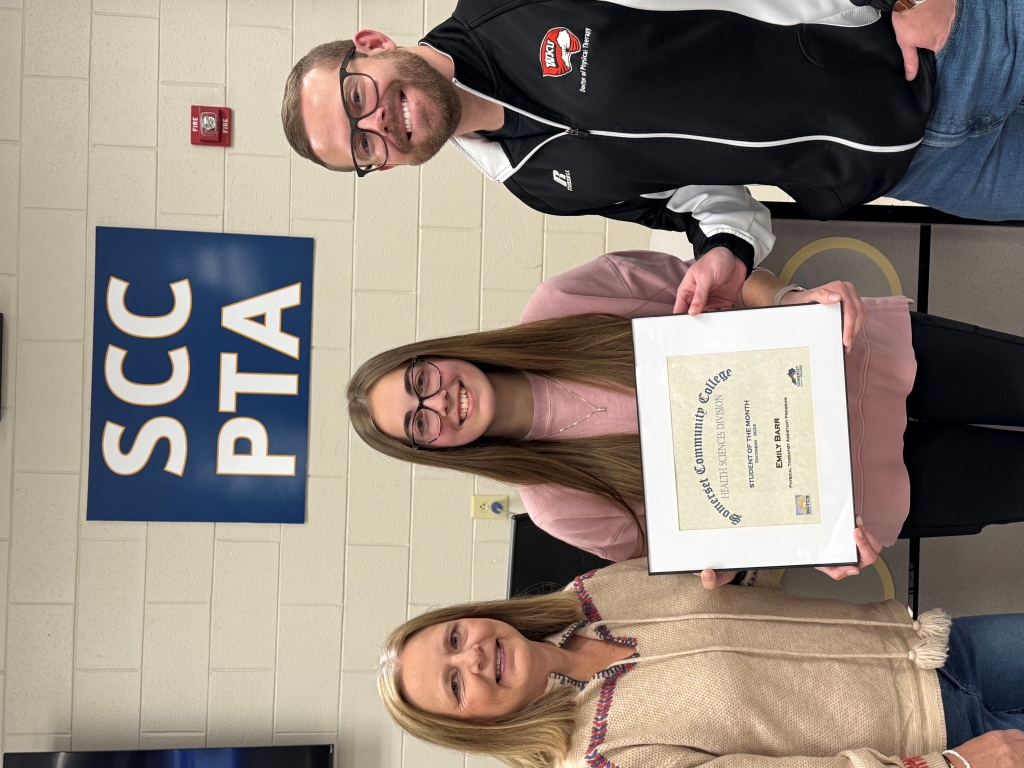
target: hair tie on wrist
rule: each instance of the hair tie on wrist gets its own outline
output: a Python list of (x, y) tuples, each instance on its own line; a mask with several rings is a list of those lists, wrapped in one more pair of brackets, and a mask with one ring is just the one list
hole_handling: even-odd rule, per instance
[(944, 757), (947, 755), (952, 755), (958, 758), (963, 764), (965, 768), (972, 768), (972, 767), (969, 761), (965, 759), (962, 755), (955, 750), (947, 749), (941, 753)]

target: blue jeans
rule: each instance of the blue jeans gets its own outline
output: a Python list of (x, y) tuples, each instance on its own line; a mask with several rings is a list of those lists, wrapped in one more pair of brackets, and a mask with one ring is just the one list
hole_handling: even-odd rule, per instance
[(888, 195), (896, 198), (921, 203), (958, 216), (995, 221), (1024, 219), (1024, 20), (1024, 0), (958, 0), (956, 18), (948, 40), (936, 56), (937, 75), (934, 106), (924, 134), (906, 175)]
[(970, 739), (992, 730), (1024, 729), (1024, 614), (1005, 614), (958, 618), (953, 620), (947, 662), (938, 672), (945, 715), (948, 748), (954, 749)]

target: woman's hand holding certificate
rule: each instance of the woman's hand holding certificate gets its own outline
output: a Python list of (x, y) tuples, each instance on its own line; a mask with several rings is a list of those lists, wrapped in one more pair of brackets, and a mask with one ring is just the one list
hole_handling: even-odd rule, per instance
[(781, 306), (800, 304), (829, 304), (842, 303), (843, 315), (843, 342), (848, 352), (856, 337), (860, 332), (866, 320), (864, 305), (858, 292), (851, 282), (834, 281), (819, 287), (801, 292), (795, 291), (786, 294), (781, 301)]

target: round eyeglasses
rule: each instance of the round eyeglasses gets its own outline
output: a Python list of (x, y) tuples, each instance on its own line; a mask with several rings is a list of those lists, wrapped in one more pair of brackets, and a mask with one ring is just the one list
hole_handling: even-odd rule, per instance
[(388, 157), (387, 145), (383, 137), (375, 131), (359, 128), (356, 123), (372, 114), (378, 107), (378, 93), (377, 84), (371, 76), (361, 73), (351, 73), (345, 68), (355, 52), (354, 48), (346, 56), (342, 62), (339, 72), (339, 79), (343, 105), (350, 123), (351, 150), (356, 174), (361, 177), (386, 165)]
[(414, 449), (431, 443), (439, 438), (441, 430), (441, 415), (425, 405), (425, 401), (439, 392), (442, 384), (440, 370), (432, 363), (413, 358), (405, 374), (405, 389), (419, 399), (417, 408), (410, 418), (406, 416), (406, 432)]

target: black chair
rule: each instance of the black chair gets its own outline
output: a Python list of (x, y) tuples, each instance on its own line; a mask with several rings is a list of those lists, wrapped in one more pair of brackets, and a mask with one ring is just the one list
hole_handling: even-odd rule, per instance
[(511, 516), (511, 530), (507, 597), (544, 594), (559, 590), (579, 575), (610, 564), (612, 562), (572, 546), (555, 538), (538, 528), (525, 513)]

